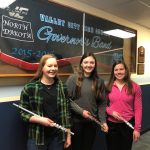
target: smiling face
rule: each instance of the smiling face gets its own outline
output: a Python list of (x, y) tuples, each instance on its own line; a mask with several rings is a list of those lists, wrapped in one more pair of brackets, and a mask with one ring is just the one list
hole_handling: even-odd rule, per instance
[(46, 60), (45, 65), (44, 65), (42, 70), (43, 72), (43, 77), (48, 78), (54, 78), (57, 74), (58, 70), (58, 66), (56, 58), (50, 58)]
[(122, 64), (117, 64), (114, 68), (114, 75), (116, 79), (116, 80), (123, 81), (126, 75), (126, 71), (124, 65)]
[(83, 70), (85, 76), (90, 76), (95, 67), (95, 59), (91, 56), (87, 56), (89, 57), (84, 58), (81, 64), (81, 66)]

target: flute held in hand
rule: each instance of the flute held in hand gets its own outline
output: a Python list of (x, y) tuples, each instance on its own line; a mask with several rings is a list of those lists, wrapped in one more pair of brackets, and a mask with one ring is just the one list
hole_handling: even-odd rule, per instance
[[(39, 117), (42, 117), (38, 115), (37, 114), (32, 112), (33, 111), (29, 111), (28, 109), (23, 108), (23, 107), (18, 105), (14, 103), (12, 104), (17, 107), (26, 112), (27, 112), (32, 115)], [(53, 123), (53, 126), (59, 129), (60, 129), (65, 132), (70, 132), (70, 134), (74, 135), (74, 133), (70, 131), (68, 131), (68, 129), (56, 123)]]
[[(91, 115), (89, 115), (89, 119), (95, 122), (96, 123), (102, 127), (100, 128), (104, 128), (101, 122), (93, 116)], [(70, 102), (75, 106), (77, 110), (82, 111), (84, 109), (82, 108), (76, 103), (72, 100), (70, 98)]]

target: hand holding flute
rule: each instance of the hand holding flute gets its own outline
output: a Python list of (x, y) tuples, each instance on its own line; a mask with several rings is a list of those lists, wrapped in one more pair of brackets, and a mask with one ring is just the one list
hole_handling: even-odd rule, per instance
[(112, 115), (115, 119), (120, 120), (127, 124), (130, 128), (134, 129), (134, 128), (131, 123), (124, 119), (118, 112), (114, 111)]
[(93, 116), (91, 114), (89, 111), (85, 110), (82, 108), (72, 100), (70, 98), (71, 106), (75, 108), (77, 108), (75, 109), (79, 111), (77, 112), (82, 112), (82, 116), (87, 119), (89, 119), (93, 121), (99, 125), (100, 125), (102, 131), (107, 132), (108, 132), (108, 127), (106, 123), (102, 123), (97, 119)]
[(65, 128), (62, 126), (56, 123), (50, 119), (45, 117), (36, 116), (32, 116), (30, 119), (31, 122), (35, 122), (47, 127), (51, 126), (49, 127), (55, 127), (62, 130), (66, 132), (70, 132), (70, 134), (74, 135), (74, 133), (72, 133), (69, 129)]
[(106, 123), (102, 123), (93, 116), (92, 117), (91, 113), (86, 110), (83, 110), (83, 117), (89, 119), (93, 121), (99, 125), (100, 125), (102, 131), (104, 132), (108, 132), (108, 127)]
[(71, 132), (69, 133), (73, 135), (75, 134), (66, 128), (58, 124), (53, 122), (51, 119), (44, 117), (41, 116), (36, 114), (29, 110), (24, 108), (23, 107), (18, 105), (14, 103), (13, 104), (13, 105), (30, 114), (33, 115), (30, 119), (29, 121), (31, 122), (38, 123), (42, 125), (47, 126), (55, 127), (62, 130), (62, 131), (67, 132)]
[(46, 117), (37, 116), (33, 115), (35, 116), (30, 117), (29, 121), (33, 123), (38, 123), (44, 126), (49, 127), (47, 126), (53, 127), (54, 125), (53, 126), (54, 123), (55, 122), (50, 119)]

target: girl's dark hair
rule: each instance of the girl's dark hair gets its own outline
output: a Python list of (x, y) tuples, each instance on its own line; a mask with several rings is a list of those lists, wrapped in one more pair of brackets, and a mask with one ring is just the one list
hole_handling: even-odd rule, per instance
[(110, 92), (112, 88), (112, 86), (114, 82), (116, 79), (114, 73), (114, 69), (116, 65), (121, 64), (124, 66), (126, 72), (125, 75), (124, 79), (123, 79), (127, 86), (127, 90), (128, 94), (132, 94), (133, 90), (132, 83), (132, 81), (130, 77), (130, 73), (128, 68), (124, 61), (123, 60), (119, 60), (117, 61), (116, 61), (113, 63), (110, 77), (109, 81), (107, 85), (108, 91)]
[(91, 74), (89, 78), (92, 79), (93, 83), (92, 84), (92, 89), (95, 94), (95, 97), (99, 99), (98, 97), (102, 98), (102, 91), (105, 90), (105, 86), (103, 86), (103, 84), (98, 85), (99, 82), (98, 81), (97, 65), (97, 61), (95, 55), (93, 53), (89, 52), (90, 53), (84, 53), (82, 57), (81, 58), (79, 66), (78, 77), (76, 83), (76, 96), (79, 97), (80, 97), (81, 93), (81, 87), (83, 80), (84, 76), (84, 72), (81, 65), (84, 59), (90, 56), (93, 57), (94, 61), (95, 59), (95, 67)]
[[(35, 75), (32, 80), (41, 78), (43, 75), (43, 71), (42, 70), (46, 62), (49, 58), (55, 58), (56, 59), (55, 55), (51, 54), (45, 54), (47, 55), (43, 55), (40, 60), (38, 68)], [(55, 76), (54, 80), (58, 80), (58, 78), (59, 77)]]

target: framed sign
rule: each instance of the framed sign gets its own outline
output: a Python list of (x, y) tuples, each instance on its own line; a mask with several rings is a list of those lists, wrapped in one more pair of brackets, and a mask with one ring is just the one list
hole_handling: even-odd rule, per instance
[(114, 61), (119, 59), (123, 59), (128, 49), (128, 60), (133, 66), (129, 67), (132, 72), (136, 72), (136, 62), (135, 58), (136, 52), (136, 37), (129, 39), (132, 42), (125, 42), (125, 40), (117, 37), (104, 34), (104, 31), (113, 29), (118, 28), (123, 30), (126, 29), (131, 30), (136, 33), (136, 31), (101, 18), (93, 15), (76, 10), (72, 8), (68, 7), (52, 2), (40, 0), (16, 0), (13, 4), (8, 7), (4, 9), (0, 9), (0, 25), (1, 23), (0, 30), (1, 33), (0, 38), (0, 77), (9, 77), (32, 77), (37, 69), (40, 58), (45, 54), (52, 54), (56, 55), (58, 59), (59, 71), (59, 76), (67, 76), (72, 73), (77, 71), (78, 66), (81, 55), (85, 52), (92, 52), (95, 54), (98, 61), (98, 71), (104, 78), (110, 74), (111, 66)]

